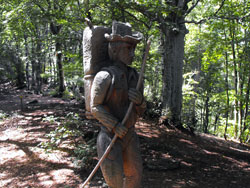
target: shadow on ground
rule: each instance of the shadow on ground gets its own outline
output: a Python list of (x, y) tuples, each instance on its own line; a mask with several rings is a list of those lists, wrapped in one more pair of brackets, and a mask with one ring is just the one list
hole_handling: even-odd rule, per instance
[[(66, 150), (59, 150), (52, 153), (47, 153), (39, 147), (40, 143), (48, 139), (45, 135), (56, 128), (57, 125), (44, 120), (44, 117), (53, 116), (63, 120), (68, 112), (75, 112), (79, 113), (83, 121), (87, 121), (84, 116), (84, 111), (81, 105), (74, 101), (66, 101), (56, 98), (28, 93), (24, 90), (18, 90), (6, 87), (1, 89), (0, 96), (0, 110), (7, 114), (12, 114), (0, 121), (0, 187), (17, 187), (56, 188), (67, 187), (78, 188), (87, 177), (94, 167), (79, 170), (73, 163), (70, 156), (71, 147)], [(191, 136), (174, 129), (169, 129), (155, 121), (140, 119), (136, 126), (136, 130), (140, 138), (141, 150), (144, 168), (142, 186), (144, 188), (183, 188), (187, 187), (222, 188), (242, 188), (249, 187), (250, 183), (250, 149), (248, 146), (218, 138), (211, 135), (199, 134), (201, 135)], [(99, 170), (89, 185), (93, 188), (102, 187), (107, 187)], [(85, 130), (90, 132), (97, 129), (91, 120)], [(24, 96), (25, 108), (21, 111), (19, 95)], [(94, 163), (98, 160), (93, 159)]]

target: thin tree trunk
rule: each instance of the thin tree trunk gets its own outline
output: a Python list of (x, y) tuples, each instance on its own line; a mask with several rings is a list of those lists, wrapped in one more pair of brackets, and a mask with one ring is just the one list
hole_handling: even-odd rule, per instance
[(41, 48), (40, 33), (37, 27), (36, 31), (37, 29), (37, 39), (36, 43), (37, 41), (36, 48), (36, 93), (39, 94), (41, 93), (42, 84), (42, 80), (41, 76), (42, 72), (41, 55)]
[(247, 128), (247, 117), (249, 113), (249, 98), (250, 90), (249, 92), (250, 88), (250, 73), (249, 71), (248, 80), (247, 89), (245, 99), (246, 106), (245, 104), (245, 108), (244, 112), (245, 110), (244, 123), (242, 130), (241, 128), (240, 139), (242, 143), (243, 141), (243, 135), (245, 131)]
[(64, 91), (65, 91), (64, 78), (63, 68), (62, 59), (62, 45), (60, 40), (59, 39), (58, 35), (60, 31), (61, 27), (62, 26), (55, 26), (52, 22), (51, 25), (51, 30), (52, 34), (56, 35), (57, 36), (56, 39), (56, 63), (58, 71), (59, 90), (58, 96), (62, 96)]
[(204, 129), (204, 133), (208, 133), (208, 129), (209, 119), (209, 101), (210, 99), (207, 92), (207, 95), (205, 103), (205, 114)]
[[(247, 122), (247, 118), (249, 113), (249, 109), (250, 91), (250, 75), (249, 68), (250, 70), (250, 65), (244, 69), (248, 70), (248, 81), (246, 89), (245, 102), (245, 108), (243, 113), (244, 113), (244, 122), (240, 130), (240, 140), (241, 142), (246, 141), (249, 139), (249, 132), (248, 134), (245, 139), (244, 137), (243, 139), (243, 135), (245, 131), (246, 130), (249, 123)], [(244, 56), (244, 60), (245, 62), (249, 61), (249, 50), (248, 46), (247, 33), (245, 29), (244, 31), (245, 45)], [(244, 73), (243, 77), (245, 75)]]
[(56, 44), (56, 51), (57, 55), (56, 53), (57, 59), (58, 74), (59, 78), (59, 95), (61, 96), (63, 93), (65, 89), (64, 82), (64, 75), (63, 70), (62, 59), (61, 44), (62, 43), (58, 42)]
[(25, 49), (26, 63), (25, 71), (27, 87), (29, 91), (31, 88), (30, 83), (31, 85), (30, 81), (29, 66), (29, 53), (28, 46), (27, 37), (28, 36), (24, 35), (25, 43)]
[(16, 74), (17, 74), (16, 77), (16, 83), (17, 87), (21, 87), (20, 88), (25, 86), (24, 81), (25, 80), (24, 69), (23, 64), (21, 60), (18, 55), (19, 51), (19, 46), (17, 41), (16, 44), (16, 55), (14, 56), (12, 56), (13, 62), (15, 62)]
[[(235, 110), (234, 108), (235, 114), (234, 116), (235, 120), (235, 138), (239, 137), (238, 136), (238, 132), (239, 116), (239, 109), (238, 92), (238, 81), (239, 83), (238, 76), (238, 70), (236, 60), (235, 42), (235, 29), (231, 27), (230, 28), (230, 34), (232, 39), (231, 40), (231, 45), (233, 58), (234, 70), (234, 80), (235, 96)], [(233, 23), (234, 25), (234, 22)]]
[[(238, 134), (239, 132), (241, 136), (241, 131), (243, 126), (244, 116), (244, 105), (246, 101), (245, 102), (242, 98), (244, 94), (244, 87), (246, 78), (245, 75), (247, 74), (248, 70), (246, 66), (242, 66), (245, 64), (243, 62), (243, 65), (241, 60), (237, 63), (238, 65), (238, 76), (239, 84), (238, 84), (240, 95), (241, 96), (239, 102), (239, 123), (238, 127), (239, 129)], [(236, 36), (235, 38), (236, 44), (236, 49), (237, 55), (239, 58), (240, 51), (239, 53), (239, 49), (242, 47), (239, 46), (239, 42)], [(237, 21), (237, 33), (241, 32), (241, 28), (239, 24), (239, 21)]]
[(214, 126), (214, 135), (217, 129), (217, 124), (220, 114), (217, 113), (215, 117)]
[[(51, 22), (50, 25), (50, 29), (52, 34), (56, 36), (56, 61), (58, 72), (59, 90), (58, 96), (62, 96), (64, 91), (65, 91), (64, 78), (63, 68), (62, 59), (62, 45), (59, 36), (60, 31), (62, 27), (61, 25), (56, 25), (55, 23)], [(58, 6), (56, 1), (53, 1), (53, 6), (55, 10), (61, 9), (62, 8)]]
[[(226, 50), (225, 52), (225, 58), (226, 74), (225, 81), (226, 87), (225, 85), (226, 91), (226, 109), (225, 113), (226, 123), (225, 127), (224, 136), (225, 140), (227, 140), (227, 131), (228, 127), (229, 113), (229, 105), (230, 101), (229, 94), (229, 82), (228, 80), (229, 72), (228, 68), (229, 70), (228, 58), (228, 54)], [(227, 41), (227, 37), (225, 29), (224, 30), (225, 41)]]
[(224, 137), (227, 141), (227, 130), (228, 126), (229, 114), (229, 101), (230, 103), (229, 94), (229, 87), (228, 78), (229, 74), (228, 67), (228, 56), (227, 52), (225, 52), (226, 62), (225, 61), (226, 67), (226, 76), (225, 80), (226, 86), (226, 113), (225, 111), (226, 124), (224, 133)]
[(31, 89), (34, 90), (35, 90), (36, 82), (37, 69), (36, 68), (35, 53), (34, 45), (34, 41), (32, 41), (31, 48), (31, 53), (32, 55), (31, 59), (32, 57), (31, 62), (32, 71), (31, 76)]
[[(199, 42), (197, 54), (198, 59), (197, 62), (196, 62), (194, 67), (192, 67), (192, 71), (193, 70), (195, 74), (194, 75), (194, 80), (198, 83), (200, 82), (201, 63), (202, 56), (201, 47), (201, 41), (199, 36), (198, 41)], [(194, 95), (194, 96), (191, 102), (192, 104), (192, 126), (195, 127), (196, 127), (197, 122), (196, 115), (196, 105), (197, 95)], [(198, 85), (198, 84), (194, 84), (193, 89), (194, 92), (197, 93)], [(201, 23), (199, 26), (199, 33), (201, 33)]]

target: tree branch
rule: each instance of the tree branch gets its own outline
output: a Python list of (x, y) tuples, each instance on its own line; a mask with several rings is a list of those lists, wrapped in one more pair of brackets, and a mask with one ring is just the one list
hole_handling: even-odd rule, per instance
[(186, 5), (192, 0), (184, 0), (184, 5)]
[(149, 29), (150, 27), (150, 25), (149, 25), (145, 22), (141, 20), (140, 20), (135, 16), (129, 12), (125, 10), (123, 11), (126, 13), (137, 21), (142, 23), (143, 24)]
[(250, 12), (247, 13), (249, 14), (247, 14), (241, 18), (239, 19), (242, 21), (244, 21), (244, 19), (250, 16)]
[(51, 8), (51, 4), (50, 0), (46, 0), (48, 5), (48, 10), (49, 12)]
[(196, 3), (191, 6), (186, 12), (184, 16), (185, 17), (197, 6), (200, 0), (197, 0)]
[(217, 14), (222, 8), (223, 7), (226, 0), (223, 0), (220, 6), (217, 11), (216, 11), (214, 15), (218, 15)]
[(198, 24), (196, 25), (201, 24), (207, 21), (208, 20), (210, 19), (202, 19), (198, 21), (192, 20), (187, 20), (181, 23), (182, 24), (187, 23), (191, 23), (196, 24)]
[(233, 16), (229, 17), (225, 16), (215, 16), (202, 19), (198, 21), (192, 20), (185, 20), (184, 22), (180, 22), (180, 24), (189, 23), (200, 24), (212, 19), (217, 20), (215, 19), (220, 20), (218, 19), (225, 20), (237, 20), (244, 21), (245, 18), (250, 16), (250, 13), (242, 17)]
[[(244, 21), (245, 19), (246, 18), (250, 16), (250, 13), (249, 13), (242, 17), (235, 16), (233, 15), (229, 17), (230, 16), (217, 16), (217, 15), (219, 12), (223, 7), (226, 0), (223, 0), (220, 5), (220, 6), (214, 14), (214, 16), (202, 19), (198, 21), (192, 20), (187, 20), (181, 23), (181, 24), (186, 23), (202, 24), (203, 23), (211, 19), (215, 19), (230, 20), (235, 20)], [(194, 7), (198, 4), (199, 0), (197, 0), (197, 2), (187, 11), (186, 15), (190, 13)]]
[(46, 13), (46, 10), (35, 0), (31, 1), (40, 8), (43, 13)]

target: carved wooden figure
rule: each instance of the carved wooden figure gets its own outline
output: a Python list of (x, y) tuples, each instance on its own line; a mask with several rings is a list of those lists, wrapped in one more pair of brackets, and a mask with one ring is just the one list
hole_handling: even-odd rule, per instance
[[(103, 42), (98, 47), (102, 46), (100, 51), (103, 53), (102, 60), (95, 60), (98, 66), (94, 65), (93, 71), (88, 71), (89, 73), (85, 73), (86, 86), (89, 90), (85, 93), (85, 97), (88, 101), (88, 115), (90, 114), (100, 122), (101, 130), (97, 139), (97, 150), (99, 159), (102, 156), (115, 134), (119, 137), (115, 143), (109, 154), (102, 164), (101, 169), (106, 182), (111, 188), (139, 188), (140, 186), (142, 174), (142, 162), (140, 153), (139, 142), (134, 126), (138, 117), (145, 111), (146, 105), (142, 92), (144, 88), (140, 87), (139, 91), (135, 89), (138, 79), (138, 74), (135, 69), (132, 68), (128, 65), (131, 65), (134, 57), (134, 51), (137, 44), (142, 39), (142, 35), (138, 32), (132, 32), (131, 24), (118, 22), (114, 21), (112, 25), (112, 32), (108, 29), (103, 29), (100, 35)], [(135, 104), (126, 123), (123, 126), (121, 123), (127, 111), (129, 104), (131, 101)], [(86, 50), (85, 51), (89, 53), (88, 57), (91, 57), (90, 51), (94, 50), (86, 45)], [(90, 58), (85, 61), (87, 65), (94, 62), (86, 62), (94, 60)], [(103, 31), (106, 31), (105, 35), (103, 37)], [(88, 35), (83, 38), (90, 38)], [(93, 27), (91, 35), (93, 36)], [(108, 52), (108, 58), (106, 53), (106, 52)]]

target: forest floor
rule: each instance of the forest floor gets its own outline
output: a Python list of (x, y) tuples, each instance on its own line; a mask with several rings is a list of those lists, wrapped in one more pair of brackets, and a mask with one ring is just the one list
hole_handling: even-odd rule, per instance
[[(54, 150), (50, 153), (46, 153), (44, 149), (41, 148), (40, 143), (48, 140), (47, 134), (59, 125), (44, 120), (44, 118), (51, 116), (57, 117), (63, 119), (70, 112), (78, 112), (84, 119), (84, 111), (80, 104), (73, 100), (69, 101), (47, 96), (37, 95), (2, 84), (0, 87), (0, 112), (8, 114), (5, 118), (0, 119), (0, 187), (13, 188), (21, 187), (28, 188), (78, 188), (84, 181), (92, 169), (79, 169), (74, 163), (72, 159), (72, 148), (68, 148), (60, 150)], [(206, 187), (217, 188), (245, 188), (250, 187), (250, 147), (233, 141), (226, 141), (222, 139), (211, 135), (201, 134), (197, 134), (193, 136), (183, 133), (178, 130), (168, 128), (156, 121), (150, 120), (140, 119), (136, 125), (136, 130), (140, 138), (144, 170), (143, 175), (142, 188), (149, 188)], [(99, 169), (88, 187), (106, 187)], [(20, 96), (23, 96), (23, 112), (21, 109)], [(89, 123), (90, 128), (95, 123)], [(97, 162), (96, 157), (93, 161)]]

